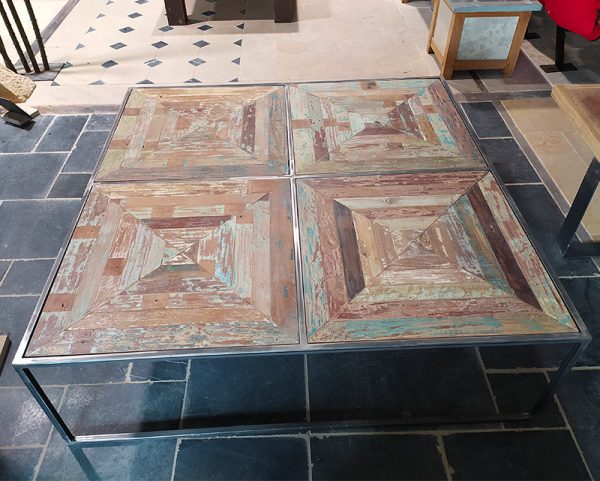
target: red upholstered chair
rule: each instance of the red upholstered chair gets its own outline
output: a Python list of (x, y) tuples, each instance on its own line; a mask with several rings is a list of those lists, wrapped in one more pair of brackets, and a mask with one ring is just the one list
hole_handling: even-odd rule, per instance
[(545, 7), (549, 15), (557, 25), (557, 31), (555, 65), (542, 67), (546, 72), (557, 71), (574, 70), (577, 69), (570, 64), (564, 64), (564, 47), (566, 31), (576, 33), (592, 41), (600, 39), (600, 0), (539, 0)]

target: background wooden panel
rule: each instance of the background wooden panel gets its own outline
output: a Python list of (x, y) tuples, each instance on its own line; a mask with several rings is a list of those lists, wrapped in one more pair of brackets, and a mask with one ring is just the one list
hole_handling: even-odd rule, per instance
[(181, 348), (298, 343), (298, 335), (294, 252), (289, 181), (248, 179), (193, 183), (121, 183), (96, 185), (89, 197), (33, 335), (27, 355), (55, 355)]
[(416, 79), (300, 84), (289, 88), (294, 157), (298, 174), (364, 172), (403, 172), (423, 170), (484, 169), (485, 165), (474, 143), (440, 81), (433, 79)]
[(506, 335), (577, 332), (576, 325), (491, 174), (483, 172), (411, 174), (297, 180), (304, 296), (309, 343), (368, 340), (423, 338), (475, 335)]
[(237, 87), (169, 88), (133, 89), (124, 109), (97, 175), (97, 180), (110, 181), (183, 179), (214, 177), (280, 175), (288, 172), (285, 90), (283, 86), (241, 86)]

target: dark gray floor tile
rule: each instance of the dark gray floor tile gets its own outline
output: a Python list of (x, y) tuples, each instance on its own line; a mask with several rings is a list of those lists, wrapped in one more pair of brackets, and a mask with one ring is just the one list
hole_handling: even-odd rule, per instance
[(186, 376), (188, 361), (138, 361), (134, 362), (131, 370), (130, 377), (132, 381), (153, 381), (176, 380), (185, 380)]
[(527, 223), (529, 233), (538, 241), (550, 263), (558, 274), (566, 276), (579, 275), (590, 275), (597, 274), (598, 270), (591, 259), (564, 258), (561, 253), (556, 239), (563, 222), (564, 217), (543, 185), (518, 186), (512, 185), (508, 189)]
[(53, 116), (49, 115), (43, 115), (36, 118), (35, 121), (22, 128), (6, 123), (0, 123), (0, 152), (5, 153), (12, 153), (31, 152), (39, 141), (52, 121)]
[[(50, 421), (41, 409), (26, 387), (0, 388), (0, 427), (0, 446), (4, 447), (13, 446), (36, 445), (44, 445), (52, 427)], [(58, 405), (63, 392), (63, 388), (48, 388), (45, 392), (54, 405)]]
[(42, 448), (21, 448), (17, 449), (0, 449), (0, 481), (31, 481), (34, 479), (35, 469), (42, 453)]
[(83, 133), (77, 143), (74, 150), (70, 155), (62, 172), (72, 172), (91, 173), (94, 171), (99, 159), (109, 134), (107, 131), (92, 131)]
[(539, 368), (550, 368), (559, 366), (571, 348), (572, 344), (554, 344), (550, 345), (534, 345), (491, 347), (480, 347), (479, 349), (486, 368), (491, 369)]
[(594, 479), (600, 479), (600, 418), (598, 411), (600, 404), (600, 371), (590, 370), (583, 371), (572, 371), (566, 378), (559, 390), (559, 398), (564, 409), (568, 420), (585, 457)]
[[(521, 413), (530, 412), (545, 391), (548, 385), (544, 373), (516, 373), (514, 374), (489, 374), (488, 378), (496, 399), (497, 404), (501, 413)], [(554, 399), (551, 399), (547, 406), (535, 416), (532, 420), (508, 422), (504, 424), (510, 428), (532, 427), (561, 427), (565, 425), (564, 420)]]
[(0, 206), (0, 258), (5, 259), (46, 258), (55, 257), (64, 242), (80, 206), (80, 200), (48, 200), (46, 201), (5, 201)]
[(0, 155), (0, 199), (35, 199), (44, 198), (61, 168), (66, 158), (66, 154), (48, 153), (36, 153), (27, 155), (17, 154)]
[(0, 333), (7, 335), (11, 341), (11, 345), (8, 353), (7, 360), (2, 370), (0, 377), (0, 386), (23, 386), (22, 381), (11, 365), (15, 352), (25, 331), (26, 327), (29, 322), (37, 302), (38, 296), (32, 296), (30, 297), (0, 297)]
[(91, 384), (110, 383), (119, 383), (125, 381), (129, 363), (120, 363), (97, 363), (82, 365), (72, 365), (45, 367), (40, 367), (32, 370), (33, 374), (41, 385)]
[(446, 476), (435, 437), (414, 435), (354, 435), (352, 436), (328, 436), (311, 438), (312, 475), (314, 480), (445, 480)]
[(573, 279), (561, 279), (562, 283), (591, 334), (593, 339), (580, 360), (578, 365), (595, 366), (600, 365), (600, 278), (577, 278)]
[(465, 103), (461, 104), (478, 137), (481, 138), (508, 137), (512, 136), (509, 130), (492, 102), (473, 102), (471, 103)]
[(277, 421), (281, 422), (302, 421), (305, 417), (304, 365), (302, 356), (262, 356), (258, 357), (247, 357), (192, 360), (184, 415), (184, 426), (243, 424), (257, 424)]
[(444, 438), (446, 452), (450, 466), (453, 470), (453, 480), (464, 480), (575, 480), (590, 479), (571, 435), (567, 430), (544, 430), (542, 431), (519, 431), (484, 433), (469, 433), (450, 435)]
[(3, 282), (0, 286), (0, 294), (7, 295), (40, 294), (42, 291), (54, 263), (54, 260), (28, 260), (26, 261), (14, 261), (11, 266)]
[(92, 114), (86, 126), (85, 130), (110, 130), (113, 126), (117, 117), (117, 113), (111, 113), (107, 114)]
[(60, 174), (57, 178), (48, 195), (48, 198), (81, 198), (84, 194), (90, 178), (90, 174)]
[(61, 413), (69, 426), (78, 434), (91, 434), (172, 429), (178, 428), (185, 387), (185, 382), (166, 382), (164, 383), (140, 384), (71, 385), (67, 389)]
[(504, 183), (522, 183), (541, 182), (539, 177), (514, 139), (483, 139), (482, 145), (486, 158), (493, 164)]
[(277, 437), (267, 438), (250, 438), (199, 440), (183, 440), (179, 448), (175, 471), (174, 481), (213, 480), (308, 480), (308, 465), (306, 439), (301, 438)]
[(36, 149), (37, 152), (59, 152), (70, 151), (73, 147), (88, 118), (88, 115), (65, 115), (56, 117), (39, 143)]
[(447, 416), (453, 417), (495, 414), (495, 409), (474, 349), (440, 349), (435, 351), (365, 352), (326, 354), (311, 354), (308, 358), (311, 420), (401, 417), (414, 420), (419, 418)]
[(36, 481), (85, 481), (89, 480), (104, 481), (170, 481), (176, 441), (170, 440), (145, 441), (118, 445), (107, 445), (96, 447), (88, 447), (77, 450), (71, 451), (60, 437), (54, 434), (42, 462)]

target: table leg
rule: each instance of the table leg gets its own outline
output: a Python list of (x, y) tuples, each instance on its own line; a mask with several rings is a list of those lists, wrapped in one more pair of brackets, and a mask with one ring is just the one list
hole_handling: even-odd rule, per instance
[(185, 0), (165, 0), (165, 5), (167, 16), (169, 26), (186, 25), (187, 23), (187, 13), (185, 4)]
[(288, 23), (292, 22), (295, 12), (295, 0), (275, 0), (274, 9), (274, 19), (276, 23)]
[(558, 235), (558, 241), (561, 251), (565, 257), (579, 257), (600, 256), (600, 242), (589, 242), (583, 243), (574, 241), (577, 230), (583, 218), (592, 199), (600, 181), (600, 161), (594, 157), (586, 173)]

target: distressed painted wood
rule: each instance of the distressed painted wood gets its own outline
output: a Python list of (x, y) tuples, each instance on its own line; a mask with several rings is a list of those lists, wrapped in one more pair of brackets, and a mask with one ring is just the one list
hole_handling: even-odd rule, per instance
[(134, 89), (130, 95), (97, 175), (97, 180), (110, 181), (187, 179), (213, 177), (278, 175), (288, 173), (288, 158), (286, 124), (285, 90), (283, 86), (241, 86), (236, 87), (175, 88)]
[(98, 353), (202, 347), (289, 344), (298, 343), (298, 330), (293, 236), (289, 180), (230, 180), (189, 183), (121, 183), (97, 185), (92, 190), (44, 307), (28, 350), (30, 356)]
[(305, 179), (297, 180), (304, 295), (308, 340), (312, 343), (489, 335), (510, 335), (577, 332), (577, 328), (566, 307), (491, 174), (475, 172), (413, 174)]
[(293, 148), (296, 170), (298, 174), (375, 172), (380, 173), (428, 170), (469, 169), (485, 169), (484, 162), (441, 82), (434, 79), (417, 79), (413, 80), (395, 80), (313, 83), (291, 86), (289, 94)]

